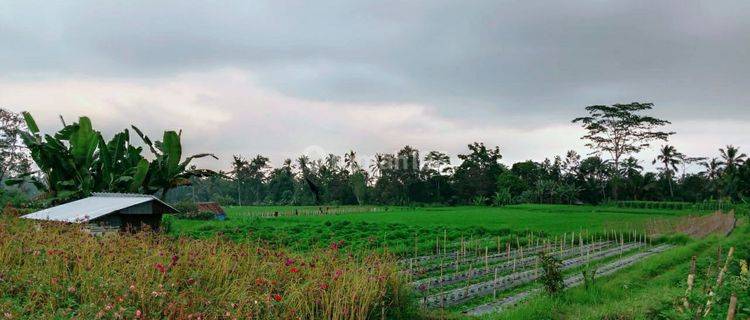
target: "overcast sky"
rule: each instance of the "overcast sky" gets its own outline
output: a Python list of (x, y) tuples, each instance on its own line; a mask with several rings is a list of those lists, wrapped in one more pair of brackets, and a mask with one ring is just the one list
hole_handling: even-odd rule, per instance
[[(588, 105), (638, 101), (655, 103), (654, 114), (674, 122), (670, 129), (679, 132), (670, 143), (692, 156), (715, 156), (719, 146), (734, 144), (750, 150), (750, 1), (376, 1), (224, 1), (215, 5), (186, 1), (129, 1), (125, 2), (87, 1), (0, 1), (0, 106), (16, 111), (31, 110), (45, 131), (57, 130), (61, 114), (69, 121), (87, 114), (107, 136), (134, 123), (152, 136), (159, 136), (164, 129), (182, 129), (186, 153), (215, 152), (221, 160), (201, 162), (210, 168), (227, 168), (232, 154), (271, 156), (274, 164), (303, 153), (343, 153), (352, 148), (365, 158), (379, 152), (393, 152), (407, 143), (425, 152), (436, 148), (455, 156), (474, 140), (500, 146), (506, 163), (528, 159), (541, 160), (572, 149), (588, 153), (579, 138), (583, 130), (569, 122)], [(647, 150), (640, 157), (651, 160), (654, 152)]]

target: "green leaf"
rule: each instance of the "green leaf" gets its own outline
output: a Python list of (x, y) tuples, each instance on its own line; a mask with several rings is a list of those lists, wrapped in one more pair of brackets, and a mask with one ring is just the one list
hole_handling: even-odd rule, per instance
[(158, 155), (160, 154), (155, 150), (152, 142), (149, 137), (143, 134), (143, 133), (138, 127), (131, 125), (131, 126), (137, 134), (150, 149), (153, 154)]
[(179, 166), (181, 158), (182, 149), (181, 148), (180, 138), (175, 131), (165, 131), (163, 137), (162, 146), (164, 153), (166, 157), (166, 161), (167, 176), (171, 177), (177, 175), (179, 172)]
[(147, 176), (149, 169), (149, 163), (146, 159), (141, 159), (136, 168), (135, 174), (133, 175), (133, 179), (130, 186), (130, 192), (138, 192), (139, 188), (144, 185), (144, 182)]
[(24, 111), (22, 114), (25, 120), (27, 126), (30, 132), (34, 134), (38, 134), (40, 132), (39, 128), (31, 114), (29, 112)]

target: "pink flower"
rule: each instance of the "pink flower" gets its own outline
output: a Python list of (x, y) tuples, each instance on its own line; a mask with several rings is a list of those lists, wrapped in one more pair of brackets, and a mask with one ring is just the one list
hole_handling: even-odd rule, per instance
[(141, 318), (142, 314), (141, 310), (137, 309), (139, 310), (136, 310), (135, 315), (136, 318)]
[(160, 263), (156, 263), (154, 267), (160, 272), (163, 274), (166, 273), (166, 270), (164, 266)]
[(295, 263), (295, 260), (290, 258), (287, 258), (285, 262), (285, 266), (289, 266)]

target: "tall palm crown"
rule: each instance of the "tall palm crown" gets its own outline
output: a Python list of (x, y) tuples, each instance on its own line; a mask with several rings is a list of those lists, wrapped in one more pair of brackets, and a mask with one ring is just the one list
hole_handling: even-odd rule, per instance
[(709, 161), (704, 161), (699, 164), (706, 169), (700, 173), (708, 179), (713, 181), (721, 175), (722, 170), (723, 162), (716, 158), (713, 158)]
[(734, 170), (738, 166), (742, 165), (747, 159), (747, 155), (739, 152), (739, 148), (732, 145), (728, 145), (725, 150), (723, 147), (719, 149), (722, 159), (728, 170)]
[(664, 166), (663, 169), (668, 181), (670, 196), (674, 198), (674, 191), (672, 185), (672, 174), (677, 171), (677, 165), (681, 163), (681, 159), (685, 156), (681, 153), (677, 152), (674, 146), (665, 145), (660, 149), (660, 153), (655, 160), (651, 163), (655, 164), (658, 162)]
[(379, 153), (377, 153), (374, 158), (373, 161), (374, 162), (370, 165), (370, 169), (372, 173), (373, 177), (377, 177), (382, 172), (382, 168), (384, 159), (383, 155)]
[(621, 163), (620, 174), (626, 177), (631, 177), (643, 170), (643, 167), (639, 164), (639, 160), (633, 157), (630, 157), (626, 159)]
[(358, 171), (359, 167), (359, 165), (356, 160), (356, 153), (352, 150), (349, 151), (349, 152), (345, 154), (344, 159), (345, 164), (348, 169), (352, 172)]
[(680, 159), (684, 156), (681, 153), (677, 152), (674, 146), (664, 145), (660, 150), (660, 154), (653, 160), (652, 164), (661, 163), (664, 167), (665, 172), (667, 175), (671, 175), (671, 173), (677, 171), (677, 166), (681, 163)]

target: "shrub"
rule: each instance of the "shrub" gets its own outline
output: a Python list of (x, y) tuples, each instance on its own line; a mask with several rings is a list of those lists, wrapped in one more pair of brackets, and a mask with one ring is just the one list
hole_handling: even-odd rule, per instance
[(561, 261), (555, 257), (541, 250), (539, 257), (543, 272), (541, 279), (547, 293), (554, 295), (560, 292), (564, 289), (564, 282), (561, 269), (562, 265)]
[(197, 212), (197, 207), (195, 203), (195, 202), (188, 200), (183, 200), (173, 205), (175, 209), (181, 213)]
[(213, 212), (209, 212), (203, 211), (205, 212), (181, 212), (174, 215), (175, 217), (179, 219), (196, 220), (211, 220), (215, 218), (215, 214)]

